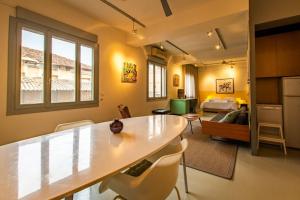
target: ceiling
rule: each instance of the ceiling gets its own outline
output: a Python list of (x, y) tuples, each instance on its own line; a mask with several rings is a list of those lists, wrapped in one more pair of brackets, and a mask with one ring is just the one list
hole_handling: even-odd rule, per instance
[[(143, 46), (151, 44), (157, 44), (161, 42), (170, 53), (180, 56), (184, 54), (164, 42), (167, 39), (189, 53), (194, 62), (201, 62), (240, 57), (245, 57), (247, 53), (248, 35), (248, 0), (226, 0), (226, 4), (223, 0), (168, 0), (171, 9), (174, 14), (169, 17), (165, 17), (160, 0), (107, 0), (115, 5), (146, 25), (146, 29), (136, 25), (138, 29), (138, 37), (132, 33), (132, 21), (114, 10), (99, 0), (60, 0), (94, 17), (107, 24), (122, 30), (128, 33), (127, 43), (134, 46)], [(215, 33), (210, 39), (206, 33), (214, 28), (218, 28), (223, 37), (225, 43), (228, 49), (215, 50), (214, 46), (219, 42)]]

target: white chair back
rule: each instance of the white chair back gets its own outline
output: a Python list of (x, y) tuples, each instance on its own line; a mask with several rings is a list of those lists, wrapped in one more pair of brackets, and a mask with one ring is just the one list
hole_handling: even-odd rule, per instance
[(176, 185), (178, 174), (180, 161), (182, 154), (186, 149), (188, 145), (187, 139), (183, 139), (179, 145), (180, 145), (179, 151), (172, 154), (166, 155), (157, 160), (148, 170), (146, 170), (142, 176), (145, 176), (142, 182), (139, 187), (139, 191), (143, 191), (143, 193), (139, 193), (141, 196), (136, 199), (140, 199), (148, 200), (153, 199), (164, 199), (168, 197), (168, 196)]
[(95, 123), (91, 120), (83, 120), (81, 121), (72, 122), (68, 123), (65, 123), (57, 125), (54, 131), (57, 132), (69, 129), (80, 127), (82, 126), (94, 124)]

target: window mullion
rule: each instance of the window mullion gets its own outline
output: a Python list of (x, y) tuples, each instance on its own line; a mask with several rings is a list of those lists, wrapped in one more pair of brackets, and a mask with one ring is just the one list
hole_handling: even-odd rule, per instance
[(156, 64), (153, 63), (153, 98), (156, 98), (155, 93), (156, 89), (155, 91), (156, 85), (156, 81), (155, 70)]
[(80, 54), (80, 45), (81, 45), (77, 40), (76, 45), (76, 66), (75, 75), (76, 77), (75, 82), (76, 80), (75, 86), (76, 84), (75, 91), (76, 99), (76, 103), (80, 102), (80, 98), (81, 92), (80, 88), (81, 82), (80, 84), (81, 80), (80, 82), (81, 75), (80, 62), (81, 55)]
[(159, 96), (163, 97), (163, 83), (162, 78), (163, 80), (162, 75), (163, 77), (162, 70), (162, 66), (160, 66), (161, 77), (160, 78), (161, 91), (161, 95)]
[(44, 73), (45, 73), (44, 76), (44, 106), (46, 107), (50, 107), (51, 103), (51, 80), (52, 62), (52, 45), (51, 41), (52, 35), (50, 32), (46, 32), (48, 33), (45, 33), (46, 38), (45, 41), (45, 63), (44, 68), (45, 66)]

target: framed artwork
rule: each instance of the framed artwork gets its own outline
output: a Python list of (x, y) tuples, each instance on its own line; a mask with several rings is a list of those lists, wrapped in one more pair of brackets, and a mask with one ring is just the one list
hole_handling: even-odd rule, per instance
[(135, 83), (137, 80), (137, 69), (136, 64), (126, 62), (125, 61), (123, 65), (122, 78), (121, 77), (122, 81), (122, 82), (127, 83)]
[(234, 92), (234, 79), (232, 78), (228, 78), (224, 79), (216, 79), (216, 93), (219, 94), (233, 94)]
[(173, 86), (175, 87), (179, 87), (179, 84), (180, 78), (178, 74), (174, 74), (173, 77)]

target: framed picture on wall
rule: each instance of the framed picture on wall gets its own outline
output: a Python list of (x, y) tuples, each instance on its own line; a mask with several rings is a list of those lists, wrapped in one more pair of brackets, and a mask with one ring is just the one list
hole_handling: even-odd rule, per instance
[(234, 92), (234, 79), (232, 78), (227, 78), (223, 79), (216, 79), (216, 93), (219, 94), (233, 94)]
[(137, 69), (136, 64), (126, 62), (125, 61), (123, 65), (122, 78), (122, 82), (127, 83), (135, 83), (137, 80)]
[(174, 74), (173, 77), (173, 86), (175, 87), (179, 87), (179, 84), (180, 78), (178, 74)]

